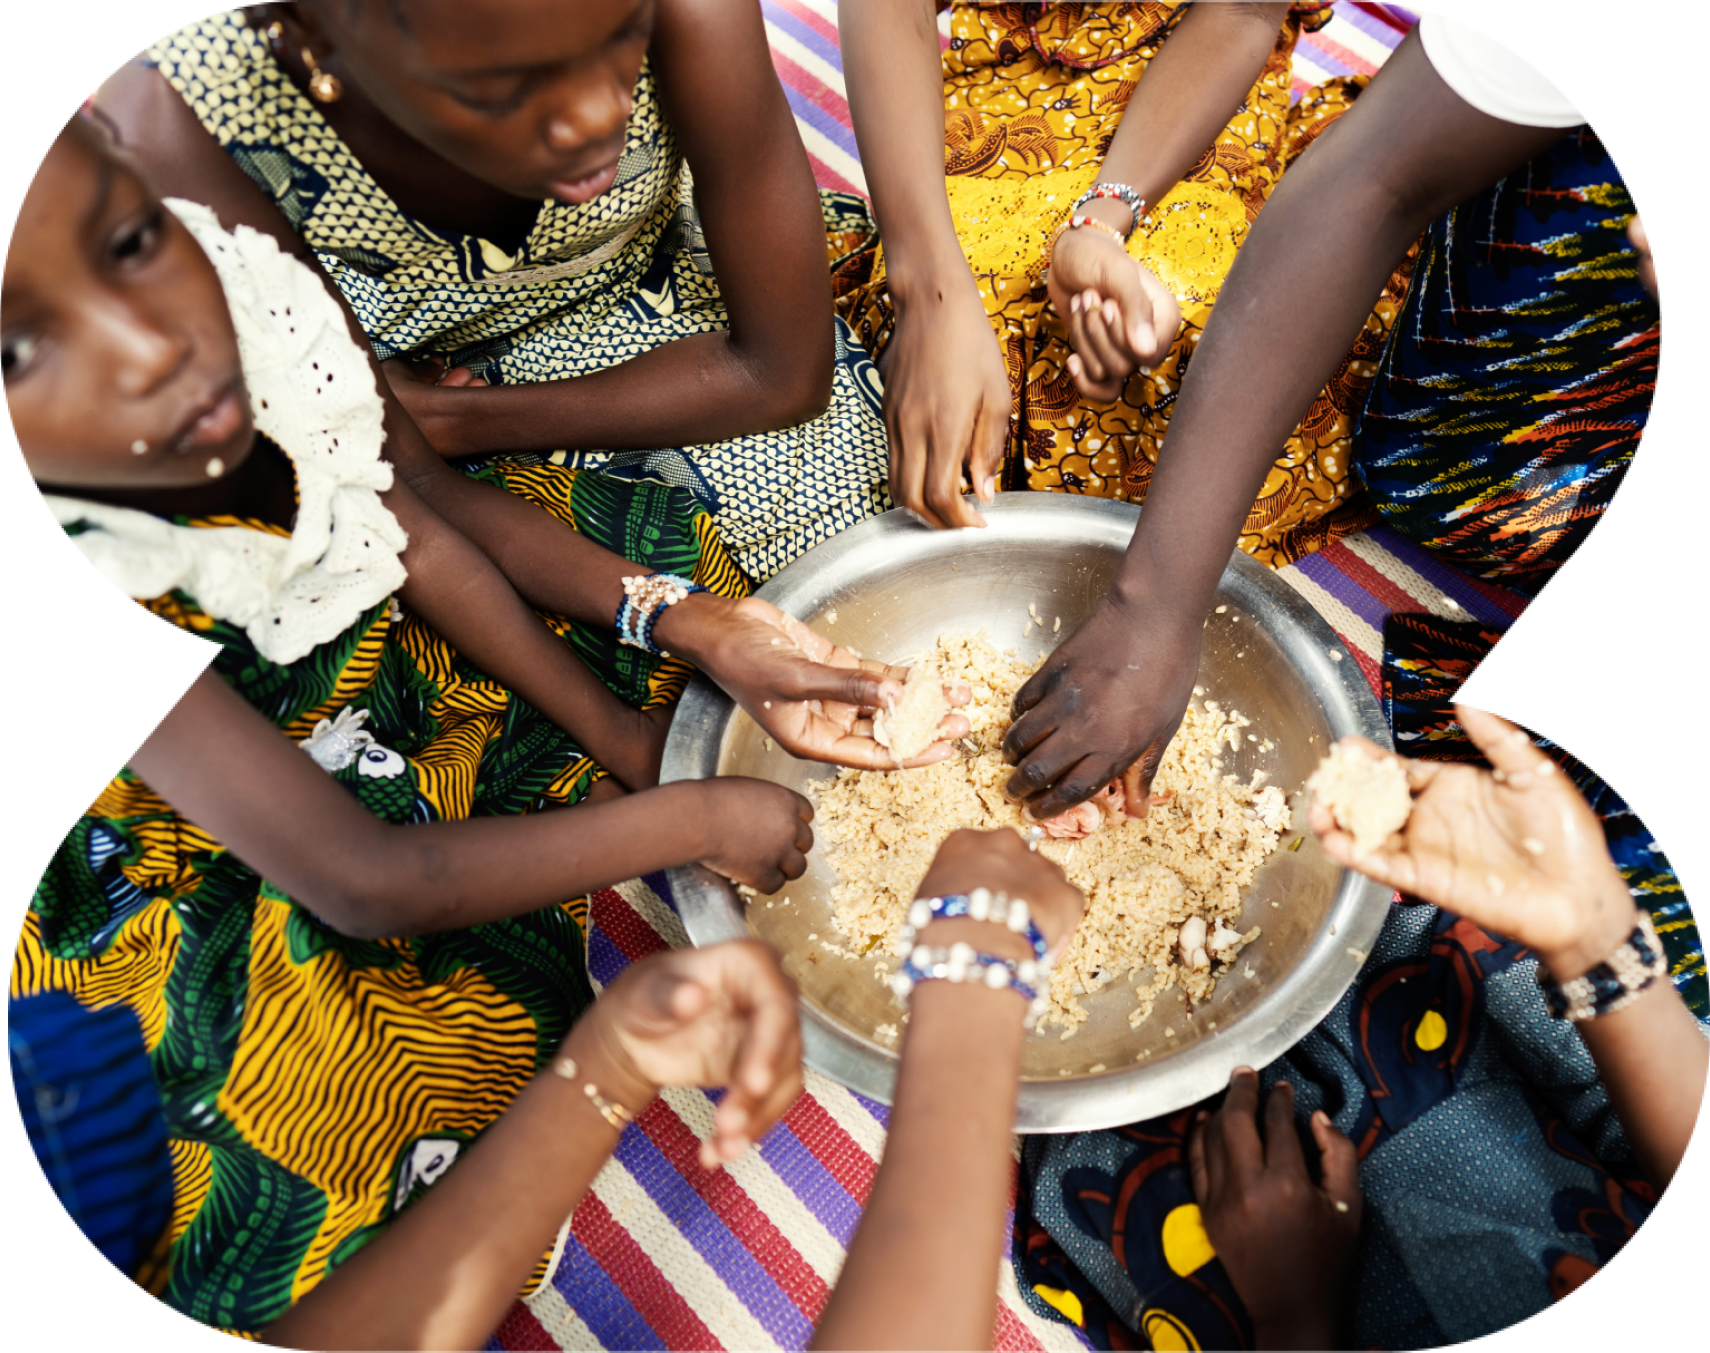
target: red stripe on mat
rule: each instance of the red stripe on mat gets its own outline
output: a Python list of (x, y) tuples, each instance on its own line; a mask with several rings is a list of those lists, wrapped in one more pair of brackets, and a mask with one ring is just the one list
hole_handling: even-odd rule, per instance
[(1403, 35), (1412, 30), (1412, 25), (1392, 14), (1386, 6), (1380, 3), (1366, 3), (1361, 0), (1354, 0), (1354, 7)]
[(809, 1321), (816, 1322), (830, 1293), (825, 1283), (740, 1185), (725, 1170), (703, 1171), (698, 1160), (700, 1140), (665, 1100), (658, 1100), (638, 1117), (637, 1123), (737, 1240), (749, 1251)]
[(1381, 701), (1383, 694), (1381, 676), (1381, 664), (1351, 643), (1343, 637), (1345, 650), (1352, 656), (1375, 693)]
[[(1400, 584), (1384, 575), (1340, 540), (1325, 546), (1320, 552), (1323, 558), (1374, 598), (1391, 613), (1416, 613), (1425, 607), (1425, 603), (1409, 594)], [(1381, 631), (1381, 623), (1376, 627)]]
[(595, 924), (632, 963), (650, 954), (667, 949), (668, 945), (633, 907), (614, 889), (601, 889), (591, 896), (590, 909)]
[(772, 0), (777, 9), (786, 11), (806, 25), (812, 28), (834, 46), (840, 46), (839, 34), (836, 27), (815, 11), (793, 0)]
[(850, 110), (844, 97), (776, 49), (772, 49), (771, 58), (782, 83), (792, 88), (846, 128), (852, 126)]
[(1326, 38), (1322, 33), (1312, 33), (1309, 38), (1302, 38), (1306, 44), (1317, 48), (1333, 59), (1348, 67), (1353, 73), (1370, 75), (1375, 73), (1377, 69), (1370, 61), (1330, 38)]
[(561, 1346), (527, 1307), (518, 1301), (512, 1308), (495, 1332), (494, 1338), (505, 1350), (559, 1350)]
[(810, 1094), (802, 1094), (781, 1120), (859, 1205), (865, 1206), (876, 1171), (876, 1163)]
[(669, 1349), (720, 1350), (724, 1348), (675, 1288), (594, 1193), (585, 1194), (573, 1215), (572, 1232), (654, 1331), (664, 1338)]
[(1015, 1350), (1030, 1353), (1042, 1353), (1043, 1346), (1025, 1325), (1001, 1300), (997, 1305), (997, 1317), (994, 1330), (993, 1346), (995, 1350)]
[(866, 190), (854, 184), (831, 168), (811, 152), (807, 152), (816, 184), (821, 187), (835, 191), (853, 194), (866, 198), (868, 194)]

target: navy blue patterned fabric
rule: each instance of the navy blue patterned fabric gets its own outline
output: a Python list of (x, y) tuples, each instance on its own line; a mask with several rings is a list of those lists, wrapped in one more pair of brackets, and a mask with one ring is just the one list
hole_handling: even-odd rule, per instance
[(135, 1276), (164, 1233), (170, 1215), (172, 1170), (158, 1090), (135, 1016), (123, 1005), (90, 1011), (65, 992), (50, 992), (9, 1002), (9, 1054), (21, 1114), (35, 1154), (60, 1201), (95, 1247), (126, 1275)]

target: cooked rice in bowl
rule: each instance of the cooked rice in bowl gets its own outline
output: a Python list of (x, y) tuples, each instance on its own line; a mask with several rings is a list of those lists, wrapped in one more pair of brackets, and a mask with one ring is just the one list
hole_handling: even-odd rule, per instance
[[(1208, 699), (1189, 708), (1159, 767), (1148, 818), (1134, 821), (1121, 814), (1119, 789), (1103, 807), (1086, 805), (1046, 825), (1053, 835), (1038, 845), (1088, 897), (1086, 914), (1053, 972), (1046, 1023), (1060, 1026), (1066, 1039), (1088, 1018), (1080, 998), (1121, 979), (1136, 979), (1132, 1027), (1147, 1018), (1159, 994), (1178, 986), (1192, 1002), (1204, 1001), (1260, 930), (1236, 931), (1241, 892), (1276, 846), (1290, 814), (1281, 789), (1262, 785), (1263, 770), (1244, 783), (1219, 767), (1223, 751), (1237, 749), (1250, 720)], [(942, 839), (957, 828), (1025, 830), (1029, 823), (1001, 788), (1013, 771), (1000, 757), (1012, 698), (1034, 668), (1013, 654), (995, 649), (982, 632), (941, 635), (931, 656), (946, 683), (969, 686), (971, 732), (958, 744), (965, 754), (927, 768), (889, 772), (844, 771), (818, 788), (815, 827), (838, 877), (832, 891), (833, 913), (846, 952), (874, 957), (876, 981), (895, 968), (894, 937)], [(1091, 829), (1078, 839), (1057, 836)]]

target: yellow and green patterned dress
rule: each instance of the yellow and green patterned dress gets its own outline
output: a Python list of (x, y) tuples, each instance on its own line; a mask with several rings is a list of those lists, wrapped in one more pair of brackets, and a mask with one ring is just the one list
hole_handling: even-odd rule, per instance
[[(616, 182), (605, 194), (583, 205), (545, 201), (528, 236), (513, 255), (480, 238), (443, 235), (404, 215), (280, 66), (243, 11), (234, 10), (188, 26), (157, 43), (147, 55), (238, 166), (270, 197), (336, 282), (382, 360), (398, 355), (464, 364), (496, 385), (572, 378), (610, 367), (680, 337), (728, 329), (729, 321), (694, 209), (689, 175), (674, 131), (663, 115), (651, 62), (641, 69)], [(831, 406), (806, 424), (700, 446), (611, 451), (585, 449), (527, 457), (686, 487), (715, 518), (725, 544), (752, 578), (765, 579), (813, 545), (890, 505), (878, 372), (846, 323), (835, 318), (836, 359)], [(872, 221), (859, 197), (821, 193), (831, 254), (870, 233)]]
[[(584, 897), (492, 924), (405, 939), (357, 940), (338, 934), (124, 769), (69, 832), (34, 894), (11, 970), (12, 999), (62, 991), (90, 1009), (125, 1007), (138, 1018), (166, 1123), (173, 1171), (171, 1223), (135, 1277), (187, 1316), (249, 1334), (271, 1322), (434, 1182), (548, 1058), (592, 997), (584, 952)], [(562, 728), (465, 659), (397, 599), (405, 537), (377, 494), (392, 482), (380, 453), (382, 405), (336, 305), (309, 272), (256, 232), (223, 233), (205, 208), (172, 203), (217, 263), (237, 329), (251, 401), (262, 434), (296, 430), (298, 444), (261, 443), (252, 454), (286, 454), (295, 471), (299, 508), (293, 532), (250, 520), (166, 520), (128, 509), (53, 497), (51, 507), (88, 558), (155, 614), (217, 645), (211, 668), (378, 818), (397, 825), (563, 809), (580, 801), (603, 772)], [(543, 466), (486, 471), (603, 545), (649, 568), (690, 577), (726, 597), (747, 589), (704, 510), (686, 490)], [(618, 644), (613, 633), (544, 617), (623, 701), (645, 708), (676, 698), (689, 668)], [(331, 397), (302, 372), (341, 374)]]

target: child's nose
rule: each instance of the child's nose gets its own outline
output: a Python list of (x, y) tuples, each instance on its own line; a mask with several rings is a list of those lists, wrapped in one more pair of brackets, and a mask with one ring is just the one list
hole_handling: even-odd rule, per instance
[(626, 125), (632, 109), (631, 92), (616, 80), (603, 74), (593, 80), (564, 81), (544, 123), (543, 137), (553, 153), (562, 154), (612, 137)]
[(188, 336), (123, 298), (115, 297), (96, 307), (95, 319), (103, 348), (119, 392), (128, 397), (147, 395), (171, 379), (183, 367), (193, 348)]

